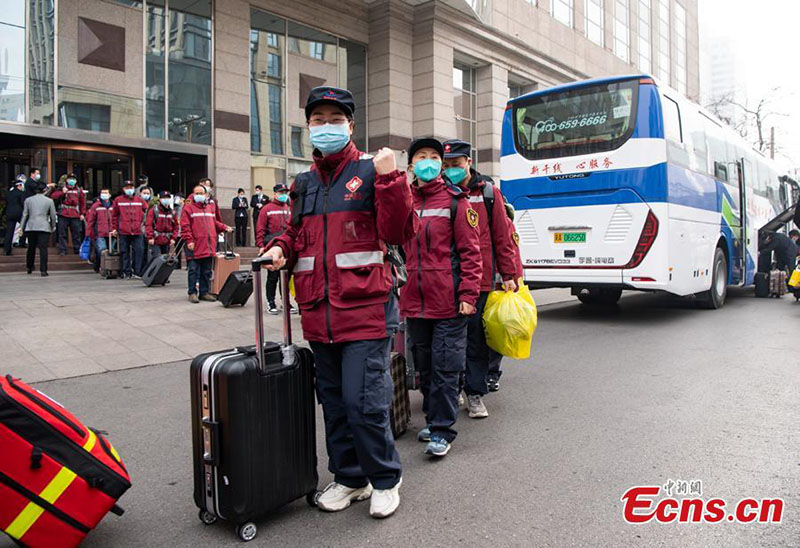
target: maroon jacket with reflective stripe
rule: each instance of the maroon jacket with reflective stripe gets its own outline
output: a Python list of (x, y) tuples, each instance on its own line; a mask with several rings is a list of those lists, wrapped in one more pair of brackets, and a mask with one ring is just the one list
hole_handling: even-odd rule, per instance
[[(458, 317), (459, 302), (466, 302), (474, 306), (480, 294), (482, 264), (477, 214), (470, 206), (466, 193), (454, 187), (450, 187), (439, 177), (430, 183), (413, 187), (414, 205), (421, 224), (416, 236), (403, 245), (408, 273), (408, 282), (400, 289), (400, 312), (405, 317), (433, 319), (444, 319)], [(457, 205), (453, 209), (454, 198)]]
[(265, 244), (265, 238), (283, 232), (286, 228), (290, 215), (291, 210), (288, 202), (284, 203), (274, 199), (264, 206), (258, 216), (256, 231), (256, 241), (257, 245), (261, 246)]
[(216, 253), (217, 236), (228, 228), (225, 224), (217, 220), (217, 208), (214, 202), (199, 204), (193, 201), (187, 201), (181, 215), (181, 236), (187, 245), (194, 243), (194, 250), (187, 250), (187, 257), (198, 259), (210, 257)]
[(87, 231), (87, 236), (93, 239), (100, 237), (108, 237), (112, 227), (112, 204), (110, 199), (106, 207), (101, 200), (97, 200), (90, 208), (86, 215)]
[(297, 175), (293, 185), (292, 221), (285, 233), (268, 244), (281, 246), (293, 270), (296, 300), (302, 311), (301, 320), (305, 338), (310, 341), (330, 343), (386, 338), (386, 308), (391, 288), (390, 268), (385, 260), (385, 243), (401, 244), (415, 235), (418, 224), (406, 175), (398, 170), (386, 175), (376, 175), (372, 159), (362, 154), (351, 142), (341, 152), (324, 157), (317, 154), (311, 170)]
[(71, 188), (67, 187), (54, 191), (51, 197), (54, 201), (61, 199), (61, 203), (58, 208), (58, 214), (66, 218), (78, 218), (86, 213), (85, 200), (85, 195), (83, 191), (80, 187), (76, 186)]
[(508, 228), (504, 197), (496, 184), (493, 189), (494, 198), (492, 220), (490, 225), (484, 198), (484, 185), (493, 183), (491, 179), (483, 176), (474, 170), (471, 170), (472, 179), (467, 189), (470, 205), (479, 215), (479, 231), (483, 268), (482, 272), (481, 291), (490, 291), (495, 289), (497, 272), (503, 281), (512, 279), (516, 270), (515, 245), (512, 239), (512, 233)]
[(166, 245), (170, 243), (170, 240), (177, 240), (179, 233), (179, 224), (172, 209), (164, 208), (160, 204), (153, 207), (148, 211), (145, 226), (145, 230), (147, 239), (154, 239), (156, 245)]
[(142, 229), (144, 220), (148, 205), (143, 199), (137, 196), (129, 197), (123, 194), (119, 196), (113, 201), (112, 210), (112, 227), (122, 235), (142, 235)]

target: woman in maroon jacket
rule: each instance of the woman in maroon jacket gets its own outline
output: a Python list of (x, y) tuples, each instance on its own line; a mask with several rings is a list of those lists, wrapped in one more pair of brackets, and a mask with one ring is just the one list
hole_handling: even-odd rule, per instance
[(110, 247), (110, 243), (108, 240), (110, 234), (113, 229), (112, 222), (112, 205), (109, 188), (102, 188), (98, 200), (93, 203), (86, 215), (86, 221), (87, 235), (95, 245), (95, 252), (93, 264), (95, 272), (99, 272), (102, 251)]
[(213, 257), (216, 251), (216, 246), (218, 235), (223, 232), (232, 232), (233, 228), (226, 225), (218, 220), (216, 204), (209, 201), (209, 195), (207, 189), (203, 186), (198, 184), (194, 189), (191, 202), (187, 200), (181, 216), (181, 236), (186, 243), (188, 264), (188, 298), (190, 302), (197, 303), (201, 300), (213, 302), (215, 298), (209, 294)]
[(158, 204), (148, 210), (145, 225), (145, 231), (149, 246), (152, 248), (157, 246), (159, 253), (163, 255), (170, 252), (170, 246), (174, 245), (179, 235), (179, 222), (172, 207), (172, 195), (167, 191), (162, 191), (159, 196), (159, 200)]
[(415, 238), (402, 245), (407, 258), (408, 282), (401, 290), (400, 311), (407, 320), (410, 348), (419, 371), (427, 426), (418, 433), (418, 440), (428, 442), (425, 453), (441, 458), (448, 453), (457, 432), (453, 429), (458, 411), (459, 377), (465, 366), (467, 337), (467, 320), (475, 311), (480, 292), (482, 269), (478, 213), (470, 207), (466, 192), (444, 180), (441, 175), (443, 145), (435, 139), (417, 139), (411, 143), (408, 153), (415, 181), (412, 186), (415, 208), (422, 225)]
[(406, 176), (396, 169), (394, 152), (384, 148), (373, 158), (360, 153), (352, 141), (354, 104), (350, 91), (328, 87), (313, 88), (305, 109), (315, 161), (310, 170), (296, 176), (293, 187), (292, 217), (285, 233), (268, 243), (263, 251), (274, 260), (271, 269), (279, 269), (287, 263), (293, 268), (297, 302), (301, 310), (302, 329), (315, 355), (317, 396), (323, 408), (330, 470), (335, 478), (318, 500), (320, 510), (343, 511), (352, 501), (370, 499), (370, 514), (376, 518), (387, 518), (398, 508), (402, 469), (388, 420), (393, 386), (389, 372), (389, 334), (397, 325), (397, 309), (393, 293), (390, 267), (385, 258), (386, 243), (401, 244), (413, 236), (418, 225)]

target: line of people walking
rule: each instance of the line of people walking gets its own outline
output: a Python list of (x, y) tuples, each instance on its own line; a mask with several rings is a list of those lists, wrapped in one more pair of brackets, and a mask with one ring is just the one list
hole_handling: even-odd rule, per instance
[[(399, 505), (402, 467), (390, 428), (389, 414), (393, 385), (388, 371), (391, 344), (402, 315), (407, 321), (410, 351), (420, 375), (426, 426), (416, 434), (430, 456), (441, 459), (452, 449), (462, 387), (467, 396), (468, 416), (479, 420), (490, 416), (483, 399), (490, 389), (499, 390), (499, 358), (487, 347), (481, 321), (487, 293), (498, 286), (513, 292), (522, 273), (516, 237), (500, 189), (471, 166), (471, 144), (460, 140), (414, 139), (408, 149), (408, 165), (404, 170), (397, 167), (394, 152), (384, 147), (374, 158), (359, 151), (352, 141), (355, 107), (352, 93), (343, 89), (319, 86), (310, 92), (304, 111), (315, 158), (310, 170), (296, 176), (291, 191), (291, 207), (275, 203), (275, 224), (262, 215), (256, 233), (262, 254), (273, 259), (269, 270), (291, 269), (303, 330), (315, 356), (317, 397), (323, 408), (329, 464), (334, 480), (319, 497), (319, 509), (339, 512), (355, 501), (370, 499), (370, 514), (378, 519), (391, 516)], [(388, 246), (398, 246), (405, 257), (405, 275), (386, 261)], [(289, 190), (276, 186), (276, 194), (281, 195)]]

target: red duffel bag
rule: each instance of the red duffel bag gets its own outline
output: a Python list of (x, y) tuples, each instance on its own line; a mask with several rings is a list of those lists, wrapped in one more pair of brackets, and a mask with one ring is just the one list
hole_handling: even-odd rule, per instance
[(77, 546), (109, 511), (121, 515), (122, 511), (115, 503), (131, 485), (129, 476), (117, 452), (101, 431), (88, 428), (57, 402), (24, 383), (8, 375), (0, 380), (0, 529), (24, 546), (56, 548)]

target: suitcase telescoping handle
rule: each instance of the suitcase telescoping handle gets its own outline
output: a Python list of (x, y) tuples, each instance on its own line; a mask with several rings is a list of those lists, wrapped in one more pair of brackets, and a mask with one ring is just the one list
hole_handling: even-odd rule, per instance
[[(251, 267), (254, 277), (256, 341), (259, 367), (263, 369), (265, 364), (264, 355), (263, 296), (261, 291), (262, 283), (262, 266), (267, 265), (272, 265), (272, 257), (258, 257), (251, 262)], [(284, 337), (282, 350), (284, 355), (283, 363), (291, 366), (294, 362), (295, 350), (292, 344), (290, 309), (287, 305), (289, 301), (289, 275), (286, 269), (280, 270), (281, 288), (284, 302), (283, 307), (283, 319)]]

